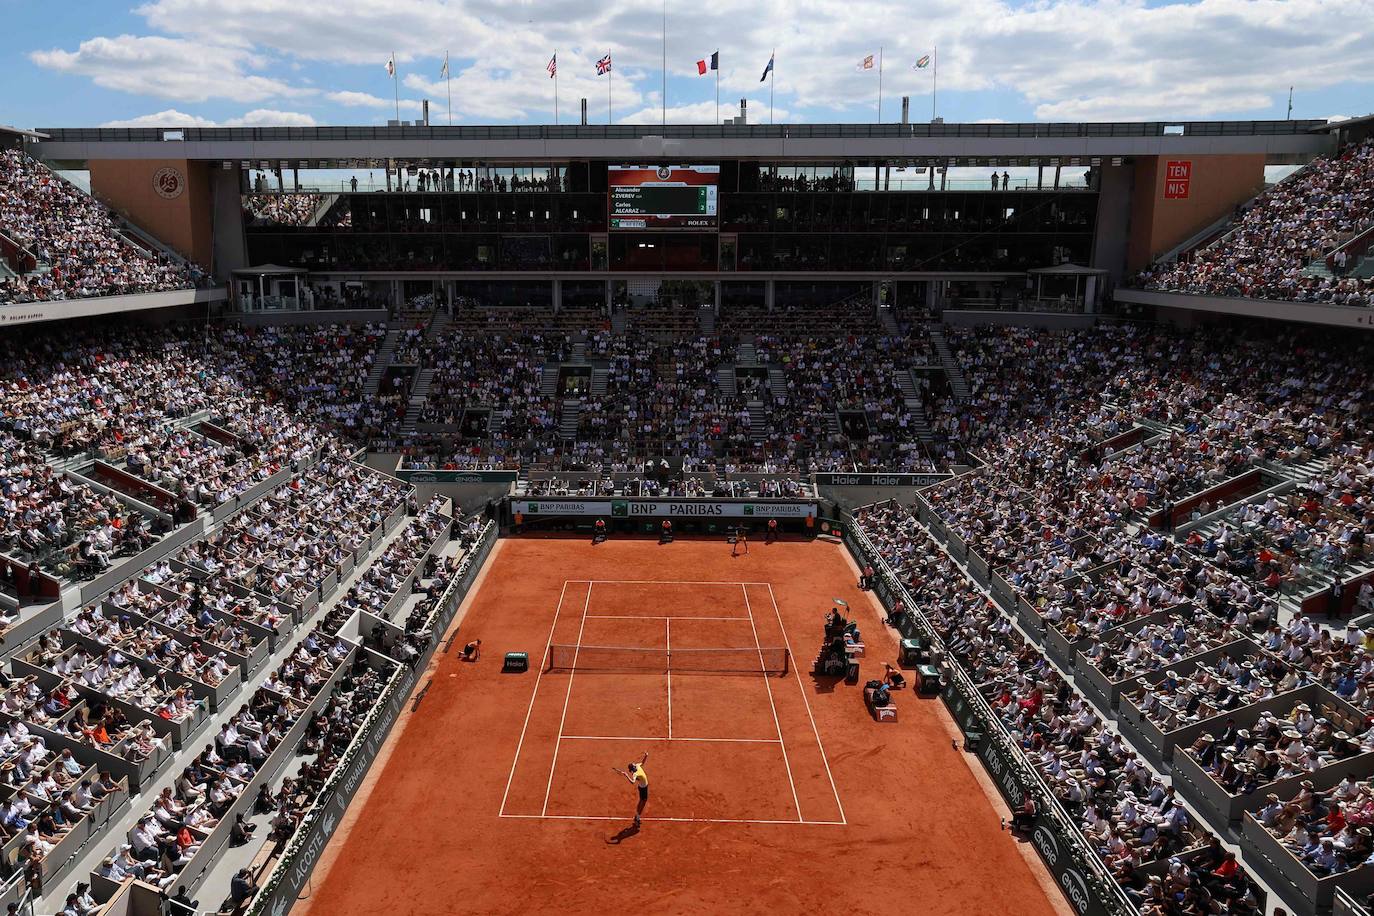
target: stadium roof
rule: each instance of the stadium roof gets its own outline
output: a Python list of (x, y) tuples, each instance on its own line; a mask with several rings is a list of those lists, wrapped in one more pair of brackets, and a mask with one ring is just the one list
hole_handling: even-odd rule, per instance
[(7, 135), (15, 135), (37, 140), (46, 139), (46, 135), (40, 132), (33, 131), (6, 125), (0, 124), (0, 134)]
[(52, 160), (178, 158), (217, 160), (229, 164), (292, 160), (342, 160), (521, 161), (563, 158), (623, 158), (628, 161), (701, 157), (780, 158), (844, 161), (998, 157), (1114, 157), (1136, 155), (1264, 154), (1272, 158), (1299, 157), (1331, 150), (1334, 140), (1329, 132), (1313, 132), (1326, 121), (1158, 121), (1152, 122), (1010, 123), (630, 125), (365, 126), (220, 128), (44, 128), (47, 139), (37, 142), (36, 155)]

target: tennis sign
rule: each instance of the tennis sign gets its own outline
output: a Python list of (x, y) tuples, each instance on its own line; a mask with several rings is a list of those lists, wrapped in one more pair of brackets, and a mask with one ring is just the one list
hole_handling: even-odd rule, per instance
[(512, 513), (530, 517), (572, 516), (576, 517), (603, 516), (615, 518), (715, 518), (802, 519), (814, 517), (817, 513), (816, 502), (759, 501), (702, 499), (652, 500), (590, 498), (586, 499), (560, 499), (512, 500), (510, 507)]

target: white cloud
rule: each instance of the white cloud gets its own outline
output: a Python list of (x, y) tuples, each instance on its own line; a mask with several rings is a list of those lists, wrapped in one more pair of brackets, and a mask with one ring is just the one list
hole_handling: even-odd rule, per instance
[[(358, 91), (333, 91), (325, 94), (324, 99), (346, 107), (382, 108), (394, 109), (397, 101)], [(419, 110), (421, 106), (421, 101), (412, 99), (401, 99), (398, 104), (402, 109), (411, 110)]]
[[(667, 120), (669, 124), (711, 124), (716, 122), (716, 108), (714, 100), (683, 105), (669, 106), (667, 110)], [(652, 125), (661, 123), (663, 119), (662, 108), (656, 105), (651, 105), (623, 116), (623, 123)], [(748, 98), (747, 103), (748, 122), (752, 124), (768, 123), (770, 114), (767, 96), (760, 98)], [(739, 113), (739, 100), (722, 98), (719, 110), (720, 122), (735, 118)], [(789, 109), (775, 106), (772, 114), (774, 122), (784, 122), (797, 120)], [(652, 97), (657, 101), (657, 92)]]
[(245, 72), (258, 64), (255, 55), (244, 49), (155, 36), (135, 36), (126, 34), (111, 38), (98, 37), (82, 42), (76, 51), (52, 50), (31, 52), (30, 58), (38, 65), (65, 73), (89, 77), (96, 85), (140, 95), (190, 102), (202, 102), (212, 98), (224, 98), (242, 102), (254, 102), (271, 98), (296, 97), (312, 94), (314, 90), (299, 88), (277, 79)]
[(213, 120), (172, 109), (126, 119), (119, 119), (105, 122), (102, 127), (223, 127), (288, 126), (313, 126), (317, 123), (312, 116), (305, 113), (267, 109), (254, 109), (241, 116), (220, 121)]
[[(552, 121), (555, 105), (554, 82), (544, 69), (549, 57), (545, 57), (527, 70), (506, 66), (495, 69), (478, 64), (460, 69), (454, 63), (451, 82), (412, 73), (402, 76), (403, 86), (431, 99), (431, 121), (436, 124), (442, 116), (451, 90), (455, 115), (495, 122), (528, 119)], [(558, 99), (561, 123), (576, 123), (579, 116), (579, 99), (588, 98), (589, 121), (605, 124), (608, 100), (617, 123), (629, 112), (643, 106), (647, 96), (639, 87), (645, 81), (644, 72), (617, 62), (610, 77), (595, 75), (595, 59), (601, 55), (559, 50)]]
[(294, 127), (316, 126), (317, 121), (310, 115), (305, 113), (270, 109), (254, 109), (239, 117), (225, 120), (221, 126), (228, 127), (275, 127), (279, 126)]
[[(912, 71), (911, 63), (937, 45), (940, 90), (1001, 92), (1044, 119), (1219, 117), (1257, 111), (1282, 101), (1293, 81), (1309, 99), (1331, 87), (1374, 82), (1374, 29), (1370, 0), (1181, 0), (1151, 7), (1143, 0), (928, 0), (913, 28), (911, 8), (894, 0), (810, 0), (801, 7), (789, 0), (702, 0), (669, 13), (669, 102), (682, 118), (707, 124), (715, 118), (712, 77), (691, 81), (697, 59), (721, 50), (720, 95), (733, 108), (741, 95), (768, 96), (758, 77), (773, 48), (777, 51), (776, 97), (796, 119), (869, 118), (876, 100), (877, 73), (855, 71), (854, 63), (883, 44), (885, 114), (893, 119), (903, 93), (928, 101), (933, 73)], [(569, 0), (394, 0), (336, 0), (329, 4), (281, 0), (149, 0), (136, 10), (159, 35), (90, 39), (73, 51), (49, 50), (31, 55), (43, 67), (90, 77), (99, 85), (184, 103), (222, 97), (249, 104), (317, 94), (292, 70), (302, 64), (321, 83), (317, 62), (361, 67), (361, 90), (334, 90), (321, 99), (335, 106), (386, 111), (390, 88), (381, 64), (395, 51), (405, 88), (425, 94), (442, 112), (448, 87), (438, 76), (445, 47), (451, 52), (453, 109), (461, 118), (491, 121), (550, 120), (554, 89), (543, 70), (553, 48), (559, 51), (562, 120), (576, 121), (578, 98), (588, 98), (593, 121), (604, 120), (607, 80), (595, 77), (593, 65), (612, 38), (614, 107), (618, 119), (649, 120), (660, 81), (660, 14), (653, 5), (585, 4)], [(951, 102), (940, 113), (958, 118)]]
[(162, 111), (132, 118), (111, 120), (103, 123), (101, 127), (118, 128), (161, 127), (212, 127), (219, 126), (216, 122), (202, 117), (182, 112), (175, 109), (167, 109)]

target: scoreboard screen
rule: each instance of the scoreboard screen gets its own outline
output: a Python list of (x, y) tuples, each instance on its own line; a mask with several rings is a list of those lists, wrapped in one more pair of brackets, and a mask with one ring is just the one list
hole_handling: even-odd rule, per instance
[(715, 229), (718, 224), (718, 188), (719, 166), (695, 165), (610, 165), (608, 174), (609, 196), (609, 226), (613, 230), (678, 229)]

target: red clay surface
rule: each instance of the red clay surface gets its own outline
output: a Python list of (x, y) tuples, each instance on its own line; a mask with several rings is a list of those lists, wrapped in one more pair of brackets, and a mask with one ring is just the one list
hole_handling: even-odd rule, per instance
[[(952, 738), (940, 701), (897, 692), (901, 722), (880, 725), (868, 717), (859, 687), (817, 682), (809, 674), (832, 597), (847, 600), (869, 646), (862, 677), (876, 676), (896, 645), (839, 546), (821, 543), (751, 544), (751, 555), (734, 559), (720, 542), (615, 540), (594, 547), (584, 540), (503, 541), (462, 621), (463, 638), (482, 638), (484, 657), (476, 665), (439, 655), (423, 706), (399, 722), (364, 791), (325, 853), (311, 894), (292, 911), (311, 916), (484, 913), (893, 913), (1049, 916), (1064, 909), (1041, 890), (1046, 877), (999, 827), (998, 814)], [(550, 641), (567, 645), (666, 648), (742, 647), (738, 673), (551, 671), (501, 675), (501, 654), (523, 649), (536, 664)], [(622, 768), (648, 750), (651, 796), (641, 831), (631, 831), (635, 791), (609, 768)], [(757, 667), (758, 650), (791, 644), (795, 658), (787, 676), (765, 676)]]

